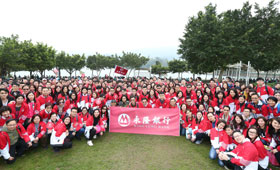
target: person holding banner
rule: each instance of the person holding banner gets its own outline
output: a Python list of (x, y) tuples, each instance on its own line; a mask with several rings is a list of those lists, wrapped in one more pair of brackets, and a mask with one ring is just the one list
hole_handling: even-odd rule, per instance
[(100, 113), (98, 109), (95, 109), (92, 116), (90, 116), (87, 120), (86, 124), (85, 135), (88, 141), (87, 140), (87, 144), (90, 146), (94, 146), (93, 145), (92, 139), (96, 139), (98, 134), (102, 136), (105, 130), (102, 119), (100, 115)]

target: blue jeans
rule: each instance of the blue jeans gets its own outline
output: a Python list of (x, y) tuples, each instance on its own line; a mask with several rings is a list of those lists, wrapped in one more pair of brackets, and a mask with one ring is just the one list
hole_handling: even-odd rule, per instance
[(180, 125), (180, 134), (181, 136), (185, 136), (186, 132), (186, 129), (182, 127), (184, 126)]
[(85, 128), (83, 127), (78, 131), (77, 131), (75, 136), (77, 137), (81, 137), (84, 133), (85, 132)]
[[(212, 145), (211, 148), (209, 152), (209, 158), (213, 160), (215, 160), (217, 158), (217, 154), (216, 151)], [(222, 166), (223, 168), (224, 165), (222, 161), (218, 158), (218, 162), (219, 166)]]
[[(187, 126), (186, 131), (186, 139), (188, 139), (188, 135), (192, 136), (192, 128), (188, 128)], [(191, 137), (190, 138), (191, 140)]]

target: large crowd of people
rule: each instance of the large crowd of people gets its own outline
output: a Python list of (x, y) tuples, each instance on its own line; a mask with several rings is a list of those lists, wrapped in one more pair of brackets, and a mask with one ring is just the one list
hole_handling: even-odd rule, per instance
[(25, 151), (37, 147), (46, 148), (50, 145), (56, 153), (62, 149), (71, 148), (73, 140), (80, 140), (85, 137), (89, 146), (93, 146), (93, 139), (99, 138), (108, 130), (111, 106), (139, 108), (180, 108), (180, 134), (196, 144), (200, 144), (205, 140), (211, 140), (211, 148), (209, 152), (210, 159), (217, 159), (220, 166), (231, 169), (268, 169), (269, 162), (276, 166), (280, 164), (280, 86), (279, 82), (273, 87), (266, 85), (263, 78), (257, 78), (257, 84), (245, 85), (228, 77), (220, 82), (216, 79), (211, 79), (209, 83), (203, 83), (200, 78), (187, 80), (153, 78), (133, 78), (117, 77), (69, 78), (65, 77), (61, 79), (57, 78), (29, 79), (25, 78), (11, 79), (0, 79), (0, 154), (8, 164), (15, 162), (17, 158), (23, 155)]

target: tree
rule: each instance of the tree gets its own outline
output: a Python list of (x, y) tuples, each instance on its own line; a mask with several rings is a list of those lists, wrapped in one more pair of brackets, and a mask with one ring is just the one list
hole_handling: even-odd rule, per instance
[(73, 56), (67, 55), (66, 58), (66, 65), (65, 69), (69, 74), (71, 78), (73, 72), (76, 71), (80, 70), (81, 69), (85, 66), (85, 58), (84, 54), (82, 55), (76, 54), (71, 55)]
[(45, 70), (51, 70), (55, 65), (55, 56), (56, 52), (53, 48), (48, 46), (45, 44), (41, 43), (37, 43), (36, 46), (35, 54), (38, 58), (38, 64), (36, 68), (40, 73), (42, 77)]
[(152, 74), (158, 74), (160, 78), (162, 74), (164, 74), (168, 73), (169, 69), (168, 71), (168, 67), (166, 67), (162, 66), (160, 62), (158, 61), (157, 60), (155, 65), (152, 65)]
[(67, 61), (65, 60), (67, 59), (66, 56), (67, 54), (63, 51), (62, 51), (56, 55), (56, 65), (55, 65), (59, 72), (59, 77), (61, 77), (61, 69), (66, 69), (67, 66), (66, 65)]
[(10, 37), (0, 37), (0, 72), (1, 76), (5, 76), (11, 72), (12, 71), (17, 71), (22, 70), (24, 69), (24, 65), (22, 63), (22, 58), (20, 44), (18, 38), (19, 38), (18, 35), (13, 35)]
[(252, 19), (252, 25), (254, 25), (251, 30), (249, 35), (250, 37), (250, 47), (251, 55), (247, 58), (251, 63), (251, 64), (258, 74), (259, 77), (259, 71), (266, 71), (264, 72), (273, 71), (279, 69), (280, 61), (280, 17), (279, 10), (277, 7), (278, 4), (273, 1), (270, 1), (267, 7), (260, 8), (258, 4), (255, 4), (255, 11), (256, 15)]
[(178, 78), (180, 78), (180, 73), (181, 73), (187, 70), (187, 65), (186, 61), (179, 60), (175, 59), (174, 59), (168, 62), (168, 64), (169, 71), (171, 71), (173, 73), (178, 73)]
[(126, 52), (128, 53), (123, 52), (123, 54), (120, 58), (120, 65), (126, 67), (130, 69), (128, 76), (129, 76), (132, 70), (135, 69), (140, 69), (141, 66), (146, 64), (149, 60), (149, 58), (142, 56), (140, 55), (142, 54), (131, 53), (133, 52)]
[(97, 72), (97, 76), (99, 76), (101, 72), (102, 69), (106, 68), (106, 67), (108, 63), (105, 63), (108, 61), (106, 57), (98, 53), (94, 54), (96, 55), (88, 56), (86, 64), (86, 68), (87, 67), (92, 70), (92, 77), (93, 75), (93, 70), (96, 70)]
[(116, 65), (119, 65), (120, 61), (119, 55), (118, 57), (115, 53), (115, 55), (107, 56), (106, 59), (106, 64), (105, 62), (106, 68), (109, 68), (110, 69), (109, 76), (111, 75), (111, 70), (113, 67), (114, 69)]

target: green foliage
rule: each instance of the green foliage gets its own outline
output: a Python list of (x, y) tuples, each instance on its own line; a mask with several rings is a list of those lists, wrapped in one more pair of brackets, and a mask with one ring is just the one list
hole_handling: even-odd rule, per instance
[(169, 72), (169, 68), (167, 67), (162, 66), (160, 62), (158, 61), (157, 60), (155, 65), (152, 65), (152, 74), (158, 74), (159, 76), (160, 78), (162, 74), (165, 74)]
[(220, 76), (229, 64), (234, 64), (240, 61), (246, 62), (251, 61), (252, 66), (257, 70), (268, 71), (278, 70), (280, 62), (280, 16), (277, 5), (274, 1), (271, 1), (267, 7), (260, 8), (258, 4), (254, 5), (255, 11), (253, 16), (252, 7), (248, 2), (243, 4), (242, 9), (228, 10), (220, 14), (217, 14), (216, 7), (211, 4), (205, 7), (205, 11), (199, 11), (197, 15), (190, 18), (188, 23), (185, 28), (185, 32), (183, 37), (179, 39), (180, 43), (178, 51), (182, 59), (185, 59), (188, 63), (188, 68), (194, 73), (201, 73), (212, 72), (217, 69), (221, 70)]
[(139, 69), (149, 61), (149, 58), (145, 57), (140, 54), (133, 53), (131, 52), (126, 52), (128, 53), (123, 52), (123, 54), (120, 58), (120, 65), (126, 67), (130, 69), (128, 76), (129, 76), (133, 68), (134, 69)]
[(68, 54), (66, 55), (65, 68), (64, 68), (70, 75), (71, 76), (73, 75), (71, 74), (75, 71), (77, 71), (81, 69), (85, 66), (85, 59), (86, 61), (84, 54), (82, 55), (77, 54), (73, 54), (72, 56)]
[(187, 70), (187, 65), (186, 61), (183, 61), (175, 59), (173, 60), (168, 62), (168, 67), (170, 72), (175, 73), (179, 73), (183, 72)]
[(24, 67), (21, 60), (22, 59), (21, 52), (20, 44), (18, 39), (18, 35), (13, 35), (10, 37), (0, 37), (0, 72), (1, 76), (5, 76), (12, 71), (18, 71), (23, 69)]

